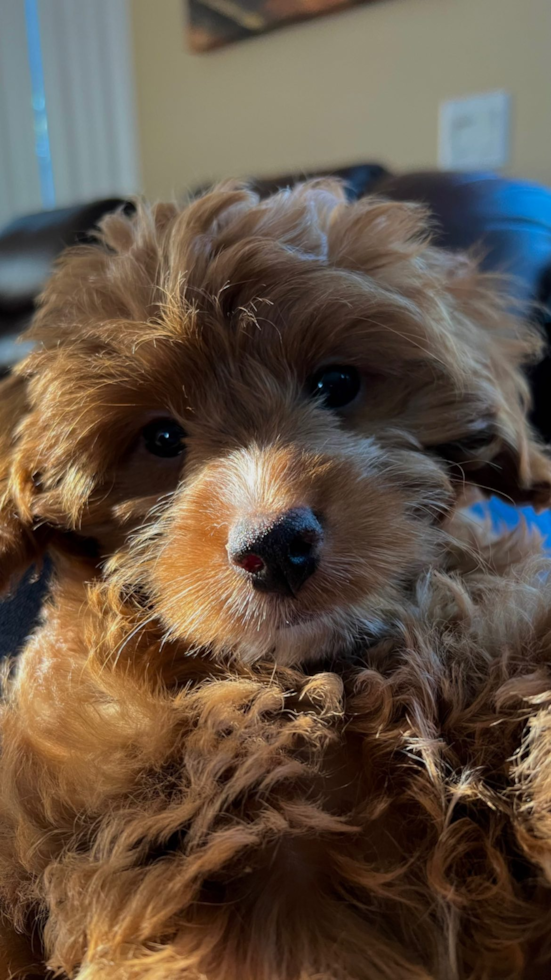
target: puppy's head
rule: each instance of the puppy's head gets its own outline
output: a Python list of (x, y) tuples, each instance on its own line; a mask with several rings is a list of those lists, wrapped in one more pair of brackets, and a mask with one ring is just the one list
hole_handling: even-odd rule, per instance
[(32, 558), (51, 534), (59, 548), (65, 540), (94, 541), (102, 558), (112, 558), (101, 569), (141, 596), (167, 633), (196, 648), (235, 652), (249, 659), (267, 653), (289, 662), (340, 650), (377, 627), (422, 570), (437, 559), (446, 517), (466, 483), (521, 501), (545, 502), (549, 493), (551, 467), (532, 440), (525, 418), (527, 391), (519, 366), (537, 351), (537, 342), (507, 311), (469, 260), (429, 248), (424, 212), (417, 207), (369, 199), (347, 206), (338, 184), (316, 182), (262, 201), (243, 187), (225, 186), (181, 210), (168, 205), (105, 218), (99, 244), (68, 252), (51, 281), (31, 332), (38, 346), (4, 388), (2, 462), (4, 533), (3, 575)]

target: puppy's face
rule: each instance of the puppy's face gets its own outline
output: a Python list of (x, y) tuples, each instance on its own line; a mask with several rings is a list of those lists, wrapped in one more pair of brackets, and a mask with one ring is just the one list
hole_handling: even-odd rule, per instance
[(545, 498), (549, 482), (548, 464), (531, 442), (524, 418), (525, 389), (517, 365), (532, 349), (532, 341), (491, 297), (468, 262), (430, 250), (424, 240), (423, 217), (416, 208), (373, 201), (346, 207), (338, 186), (313, 184), (261, 203), (244, 189), (220, 189), (180, 212), (168, 207), (139, 212), (135, 219), (113, 216), (104, 223), (103, 244), (69, 254), (51, 283), (33, 330), (39, 346), (6, 387), (5, 410), (19, 416), (14, 439), (4, 445), (5, 556), (32, 554), (38, 525), (94, 542), (102, 558), (110, 558), (102, 571), (139, 597), (167, 635), (198, 649), (230, 651), (250, 660), (269, 653), (284, 663), (339, 652), (375, 632), (424, 569), (439, 559), (446, 519), (465, 478), (521, 499)]

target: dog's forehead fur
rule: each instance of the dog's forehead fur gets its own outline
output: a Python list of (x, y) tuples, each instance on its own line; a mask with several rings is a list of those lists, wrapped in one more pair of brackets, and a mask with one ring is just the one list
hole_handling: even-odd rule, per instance
[(80, 248), (66, 254), (48, 290), (42, 312), (35, 320), (33, 333), (44, 348), (102, 358), (101, 375), (113, 365), (120, 374), (130, 367), (135, 378), (152, 361), (151, 346), (160, 370), (181, 351), (193, 376), (196, 361), (207, 356), (213, 364), (239, 362), (242, 368), (248, 356), (263, 358), (273, 368), (305, 359), (315, 362), (335, 352), (357, 358), (359, 344), (375, 369), (395, 370), (399, 364), (427, 359), (450, 370), (461, 370), (449, 322), (451, 309), (440, 300), (448, 272), (441, 254), (428, 249), (424, 213), (414, 206), (369, 200), (352, 208), (343, 203), (341, 192), (314, 185), (261, 202), (245, 190), (216, 192), (183, 210), (140, 207), (133, 219), (117, 213), (104, 219), (99, 246)]
[[(377, 399), (370, 416), (395, 417), (411, 389), (431, 390), (430, 425), (457, 412), (457, 392), (475, 420), (485, 411), (494, 412), (495, 387), (484, 406), (484, 386), (493, 387), (487, 364), (491, 331), (498, 332), (504, 355), (492, 354), (506, 382), (514, 362), (530, 354), (532, 345), (499, 310), (485, 310), (486, 332), (473, 330), (472, 317), (486, 298), (477, 292), (470, 264), (427, 247), (426, 215), (419, 207), (369, 199), (349, 207), (338, 184), (317, 182), (261, 202), (250, 191), (237, 187), (222, 188), (180, 211), (176, 206), (139, 207), (133, 219), (117, 213), (104, 219), (99, 245), (69, 251), (52, 280), (32, 329), (38, 348), (20, 370), (29, 377), (30, 402), (41, 409), (37, 424), (51, 463), (64, 447), (63, 433), (86, 454), (108, 418), (113, 445), (119, 429), (124, 440), (132, 426), (132, 409), (168, 410), (197, 424), (200, 420), (228, 432), (228, 419), (240, 424), (247, 414), (257, 425), (261, 409), (269, 419), (284, 399), (288, 402), (316, 366), (333, 361), (356, 364), (366, 372)], [(421, 402), (409, 415), (410, 422), (426, 413)], [(441, 431), (432, 440), (453, 438), (454, 432)], [(380, 384), (397, 376), (400, 384)]]

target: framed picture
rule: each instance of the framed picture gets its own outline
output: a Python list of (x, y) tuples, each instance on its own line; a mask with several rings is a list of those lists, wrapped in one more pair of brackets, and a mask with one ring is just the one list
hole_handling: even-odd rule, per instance
[(189, 45), (194, 52), (203, 52), (233, 42), (257, 35), (294, 21), (302, 20), (353, 6), (360, 2), (370, 2), (370, 0), (185, 0), (187, 8)]

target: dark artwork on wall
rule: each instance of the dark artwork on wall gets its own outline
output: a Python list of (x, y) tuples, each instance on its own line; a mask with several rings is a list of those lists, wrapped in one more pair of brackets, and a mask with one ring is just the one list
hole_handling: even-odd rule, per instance
[(187, 8), (189, 45), (194, 52), (201, 52), (263, 33), (290, 22), (305, 19), (346, 8), (368, 0), (185, 0)]

